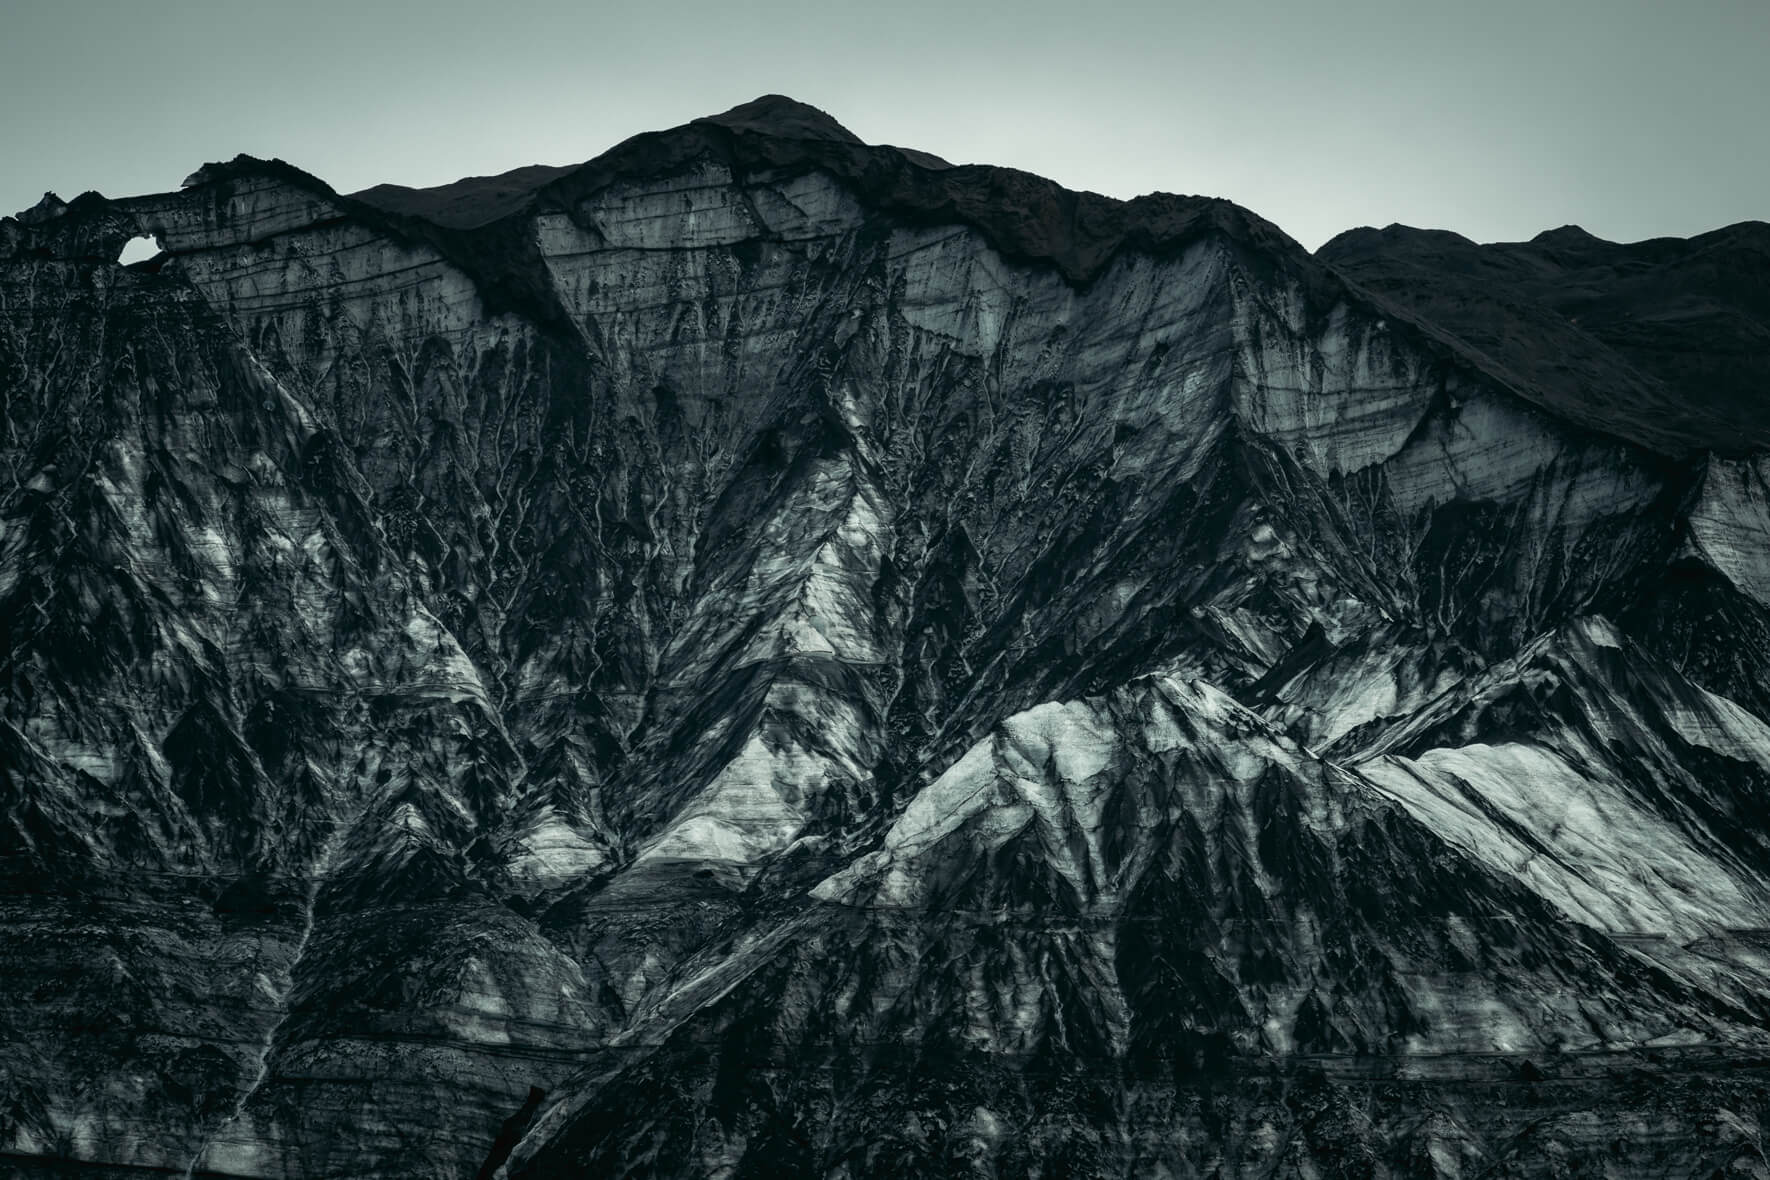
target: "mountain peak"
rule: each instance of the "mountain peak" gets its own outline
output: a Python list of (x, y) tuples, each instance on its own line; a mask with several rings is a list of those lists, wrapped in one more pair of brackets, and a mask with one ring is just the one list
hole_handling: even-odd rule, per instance
[(1556, 228), (1539, 232), (1531, 241), (1532, 245), (1563, 247), (1613, 244), (1590, 233), (1580, 226), (1572, 224), (1567, 224)]
[(768, 135), (781, 138), (819, 140), (859, 145), (864, 142), (823, 110), (782, 95), (768, 94), (731, 108), (723, 113), (696, 119), (695, 123), (718, 125), (733, 130)]

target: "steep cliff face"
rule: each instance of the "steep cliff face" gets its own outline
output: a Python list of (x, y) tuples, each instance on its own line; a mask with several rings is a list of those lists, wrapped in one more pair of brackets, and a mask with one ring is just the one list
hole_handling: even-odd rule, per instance
[[(862, 144), (819, 111), (773, 98), (624, 145), (583, 167), (347, 197), (276, 161), (206, 166), (174, 195), (51, 202), (0, 225), (1, 611), (7, 647), (0, 739), (0, 1167), (33, 1174), (346, 1175), (1310, 1175), (1763, 1174), (1770, 765), (1770, 511), (1758, 408), (1740, 396), (1704, 404), (1697, 427), (1655, 414), (1609, 415), (1590, 381), (1521, 381), (1519, 358), (1374, 280), (1362, 254), (1338, 271), (1227, 202), (1162, 196), (1121, 204), (1015, 173)], [(1739, 306), (1763, 296), (1749, 265), (1721, 251)], [(116, 253), (146, 232), (163, 254), (125, 268)]]

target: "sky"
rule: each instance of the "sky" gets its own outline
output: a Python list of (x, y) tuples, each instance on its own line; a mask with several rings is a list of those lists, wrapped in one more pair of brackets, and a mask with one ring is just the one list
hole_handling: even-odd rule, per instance
[(1312, 249), (1342, 229), (1395, 222), (1454, 230), (1479, 241), (1519, 240), (1570, 222), (1613, 241), (1696, 233), (1745, 219), (1770, 220), (1770, 0), (1168, 0), (994, 0), (625, 0), (619, 4), (562, 0), (0, 0), (0, 212), (28, 208), (47, 190), (120, 196), (171, 189), (204, 162), (243, 153), (285, 159), (347, 192), (384, 182), (423, 186), (535, 163), (578, 163), (639, 132), (664, 128), (774, 92), (822, 107), (863, 139), (929, 150), (952, 161), (1010, 165), (1119, 198), (1157, 190), (1228, 197), (1268, 218)]

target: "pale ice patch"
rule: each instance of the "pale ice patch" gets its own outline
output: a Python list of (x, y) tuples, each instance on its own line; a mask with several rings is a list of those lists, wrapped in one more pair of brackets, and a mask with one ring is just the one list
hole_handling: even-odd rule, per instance
[(811, 894), (822, 901), (844, 901), (870, 881), (877, 905), (915, 906), (925, 902), (930, 882), (919, 863), (949, 839), (963, 840), (974, 854), (986, 854), (1030, 829), (1041, 840), (1047, 862), (1085, 897), (1103, 896), (1111, 887), (1101, 876), (1103, 860), (1099, 846), (1111, 770), (1120, 741), (1112, 716), (1091, 702), (1047, 702), (1008, 718), (915, 796), (887, 833), (881, 847), (820, 883)]
[[(1684, 940), (1724, 929), (1770, 925), (1770, 904), (1680, 830), (1631, 800), (1620, 785), (1584, 775), (1548, 749), (1515, 743), (1476, 744), (1461, 748), (1432, 750), (1413, 760), (1389, 756), (1359, 766), (1362, 774), (1436, 833), (1519, 880), (1577, 920), (1616, 933), (1667, 933)], [(1477, 798), (1528, 833), (1530, 840), (1512, 833), (1477, 804)]]
[(510, 1044), (509, 1020), (514, 1015), (503, 992), (486, 963), (477, 957), (467, 959), (457, 990), (454, 1005), (442, 1005), (438, 1010), (439, 1021), (456, 1037), (471, 1044)]
[(1403, 362), (1386, 334), (1354, 321), (1344, 303), (1332, 310), (1323, 329), (1312, 337), (1301, 334), (1304, 317), (1299, 295), (1289, 291), (1278, 302), (1245, 299), (1238, 291), (1234, 322), (1239, 360), (1233, 393), (1237, 419), (1276, 443), (1321, 474), (1357, 471), (1395, 457), (1427, 410), (1437, 385), (1414, 362)]
[(28, 737), (36, 743), (46, 759), (74, 771), (83, 773), (108, 786), (117, 783), (125, 766), (113, 748), (91, 746), (75, 738), (66, 737), (45, 718), (27, 719), (25, 730)]
[(828, 762), (793, 744), (773, 748), (756, 734), (698, 797), (639, 856), (636, 863), (670, 860), (691, 860), (753, 863), (786, 847), (802, 830), (807, 817), (800, 803), (821, 781)]
[(1396, 714), (1400, 708), (1398, 687), (1392, 669), (1371, 669), (1366, 675), (1347, 679), (1337, 684), (1335, 694), (1322, 705), (1310, 735), (1320, 746), (1329, 745), (1351, 731), (1372, 720)]
[(594, 872), (607, 862), (607, 852), (580, 833), (549, 807), (536, 824), (525, 831), (518, 842), (519, 852), (511, 859), (509, 867), (514, 876), (531, 888), (551, 888), (577, 879)]
[(1569, 630), (1596, 646), (1620, 649), (1625, 646), (1623, 636), (1613, 623), (1601, 616), (1582, 616), (1569, 624)]
[(428, 838), (434, 838), (434, 834), (429, 824), (414, 805), (408, 802), (399, 804), (389, 816), (389, 824), (413, 835)]
[(1735, 461), (1712, 460), (1698, 501), (1688, 520), (1691, 538), (1701, 555), (1739, 590), (1760, 603), (1770, 606), (1770, 461), (1761, 458)]
[(1117, 738), (1108, 722), (1099, 717), (1093, 708), (1082, 702), (1041, 704), (1002, 722), (1004, 761), (1008, 768), (1028, 782), (1028, 790), (1045, 791), (1044, 763), (1049, 759), (1060, 779), (1073, 784), (1091, 778), (1107, 766)]
[[(953, 766), (917, 794), (887, 834), (883, 846), (818, 884), (810, 894), (819, 901), (844, 901), (862, 882), (890, 870), (896, 862), (907, 862), (937, 844), (983, 810), (1009, 802), (1009, 797), (999, 789), (990, 739), (974, 744)], [(913, 879), (899, 871), (895, 882), (886, 882), (883, 900), (908, 905), (914, 893)], [(1023, 809), (1021, 821), (1031, 812)]]

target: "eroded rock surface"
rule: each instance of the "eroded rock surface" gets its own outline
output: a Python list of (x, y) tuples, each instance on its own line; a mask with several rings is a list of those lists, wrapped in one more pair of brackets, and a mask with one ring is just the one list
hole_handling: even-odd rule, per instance
[[(17, 1174), (311, 1176), (1692, 1176), (1765, 1174), (1770, 920), (1770, 508), (1760, 407), (1732, 394), (1659, 415), (1696, 369), (1614, 330), (1556, 371), (1383, 276), (1385, 235), (1350, 235), (1317, 258), (1229, 203), (1164, 195), (1121, 204), (1021, 174), (862, 144), (823, 113), (775, 97), (623, 145), (585, 166), (348, 197), (277, 161), (206, 166), (178, 194), (51, 201), (0, 225), (0, 612), (6, 639), (0, 769), (0, 1169)], [(1504, 255), (1504, 268), (1581, 266), (1585, 309), (1645, 306), (1630, 255), (1551, 237)], [(1765, 306), (1744, 232), (1652, 255), (1734, 309)], [(162, 255), (124, 268), (116, 252), (145, 232)]]

